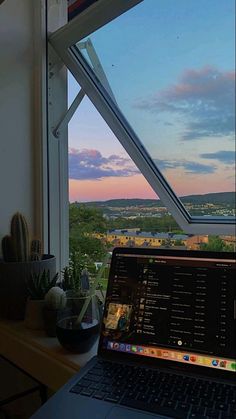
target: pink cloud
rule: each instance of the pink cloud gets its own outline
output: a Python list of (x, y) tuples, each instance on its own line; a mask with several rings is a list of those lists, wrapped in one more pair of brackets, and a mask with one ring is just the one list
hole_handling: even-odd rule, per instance
[(105, 177), (125, 177), (132, 176), (138, 172), (138, 170), (130, 159), (119, 155), (111, 155), (107, 157), (103, 156), (100, 151), (93, 149), (84, 149), (80, 150), (73, 148), (69, 150), (69, 179), (85, 180), (92, 179), (96, 180), (100, 180)]

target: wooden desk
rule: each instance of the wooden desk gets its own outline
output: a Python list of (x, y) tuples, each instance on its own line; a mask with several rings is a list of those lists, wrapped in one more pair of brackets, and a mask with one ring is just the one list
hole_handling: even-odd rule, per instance
[(47, 337), (43, 331), (36, 331), (25, 328), (23, 322), (15, 322), (0, 320), (0, 354), (50, 389), (55, 392), (72, 377), (81, 367), (85, 365), (92, 356), (96, 355), (97, 349), (97, 342), (88, 353), (79, 355), (72, 354), (63, 349), (56, 338)]

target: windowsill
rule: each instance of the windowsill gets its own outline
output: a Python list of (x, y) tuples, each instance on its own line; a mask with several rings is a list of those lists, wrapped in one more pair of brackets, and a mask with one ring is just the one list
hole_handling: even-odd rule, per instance
[(79, 355), (70, 353), (63, 349), (56, 338), (47, 337), (43, 331), (39, 330), (31, 330), (26, 328), (23, 322), (14, 322), (6, 320), (0, 320), (0, 354), (5, 357), (17, 366), (45, 385), (53, 391), (56, 391), (72, 377), (81, 367), (85, 365), (92, 356), (96, 355), (97, 347), (97, 342), (88, 353)]

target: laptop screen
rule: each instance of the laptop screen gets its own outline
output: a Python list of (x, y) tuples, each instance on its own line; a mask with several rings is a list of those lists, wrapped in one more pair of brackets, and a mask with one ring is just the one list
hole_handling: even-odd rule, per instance
[(100, 342), (100, 348), (104, 351), (122, 352), (140, 357), (156, 358), (162, 360), (195, 365), (236, 373), (236, 291), (235, 258), (232, 253), (224, 253), (154, 249), (130, 248), (116, 248), (113, 252), (105, 306), (103, 324)]

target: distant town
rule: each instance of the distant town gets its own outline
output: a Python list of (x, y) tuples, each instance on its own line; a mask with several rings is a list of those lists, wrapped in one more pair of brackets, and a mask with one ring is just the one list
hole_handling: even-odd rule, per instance
[[(105, 259), (112, 251), (114, 247), (122, 246), (129, 247), (164, 248), (226, 252), (236, 251), (236, 235), (208, 235), (186, 234), (179, 226), (173, 217), (160, 200), (148, 199), (115, 199), (113, 200), (81, 203), (77, 202), (71, 203), (69, 207), (70, 247), (70, 255), (75, 255), (79, 257), (81, 270), (85, 265), (92, 280)], [(181, 199), (188, 210), (192, 215), (215, 216), (235, 216), (235, 194), (231, 192), (224, 193), (182, 197)], [(110, 260), (108, 261), (100, 284), (101, 290), (106, 291)]]
[[(104, 201), (86, 202), (85, 205), (100, 208), (107, 219), (114, 219), (120, 217), (131, 219), (142, 217), (158, 217), (160, 218), (169, 213), (166, 207), (157, 199), (112, 199), (114, 200)], [(236, 211), (235, 204), (235, 192), (223, 192), (221, 193), (216, 193), (201, 195), (193, 195), (181, 197), (180, 199), (189, 213), (194, 216), (235, 216)]]
[[(109, 248), (117, 246), (158, 247), (169, 247), (182, 248), (192, 250), (205, 249), (210, 249), (209, 242), (213, 238), (207, 235), (201, 235), (185, 234), (178, 226), (166, 207), (162, 204), (160, 200), (148, 199), (116, 199), (107, 201), (88, 202), (80, 205), (85, 206), (85, 208), (95, 208), (100, 211), (105, 221), (106, 228), (105, 231), (94, 230), (87, 234), (91, 237), (98, 239)], [(203, 195), (194, 195), (180, 198), (191, 215), (206, 216), (235, 216), (235, 196), (234, 192), (226, 192), (222, 193), (215, 193)], [(220, 236), (222, 246), (225, 245), (225, 250), (235, 250), (236, 239), (235, 235), (229, 236)], [(216, 241), (212, 244), (216, 247)], [(221, 243), (217, 242), (218, 248)]]
[[(92, 236), (100, 240), (104, 243), (113, 247), (121, 246), (132, 247), (159, 247), (166, 248), (170, 247), (178, 249), (197, 250), (201, 249), (203, 244), (207, 245), (209, 242), (209, 235), (176, 234), (170, 232), (164, 233), (153, 233), (140, 231), (140, 229), (123, 229), (121, 230), (112, 230), (105, 233), (92, 233)], [(219, 237), (225, 245), (231, 245), (234, 251), (236, 247), (236, 236), (228, 236), (224, 235)]]

